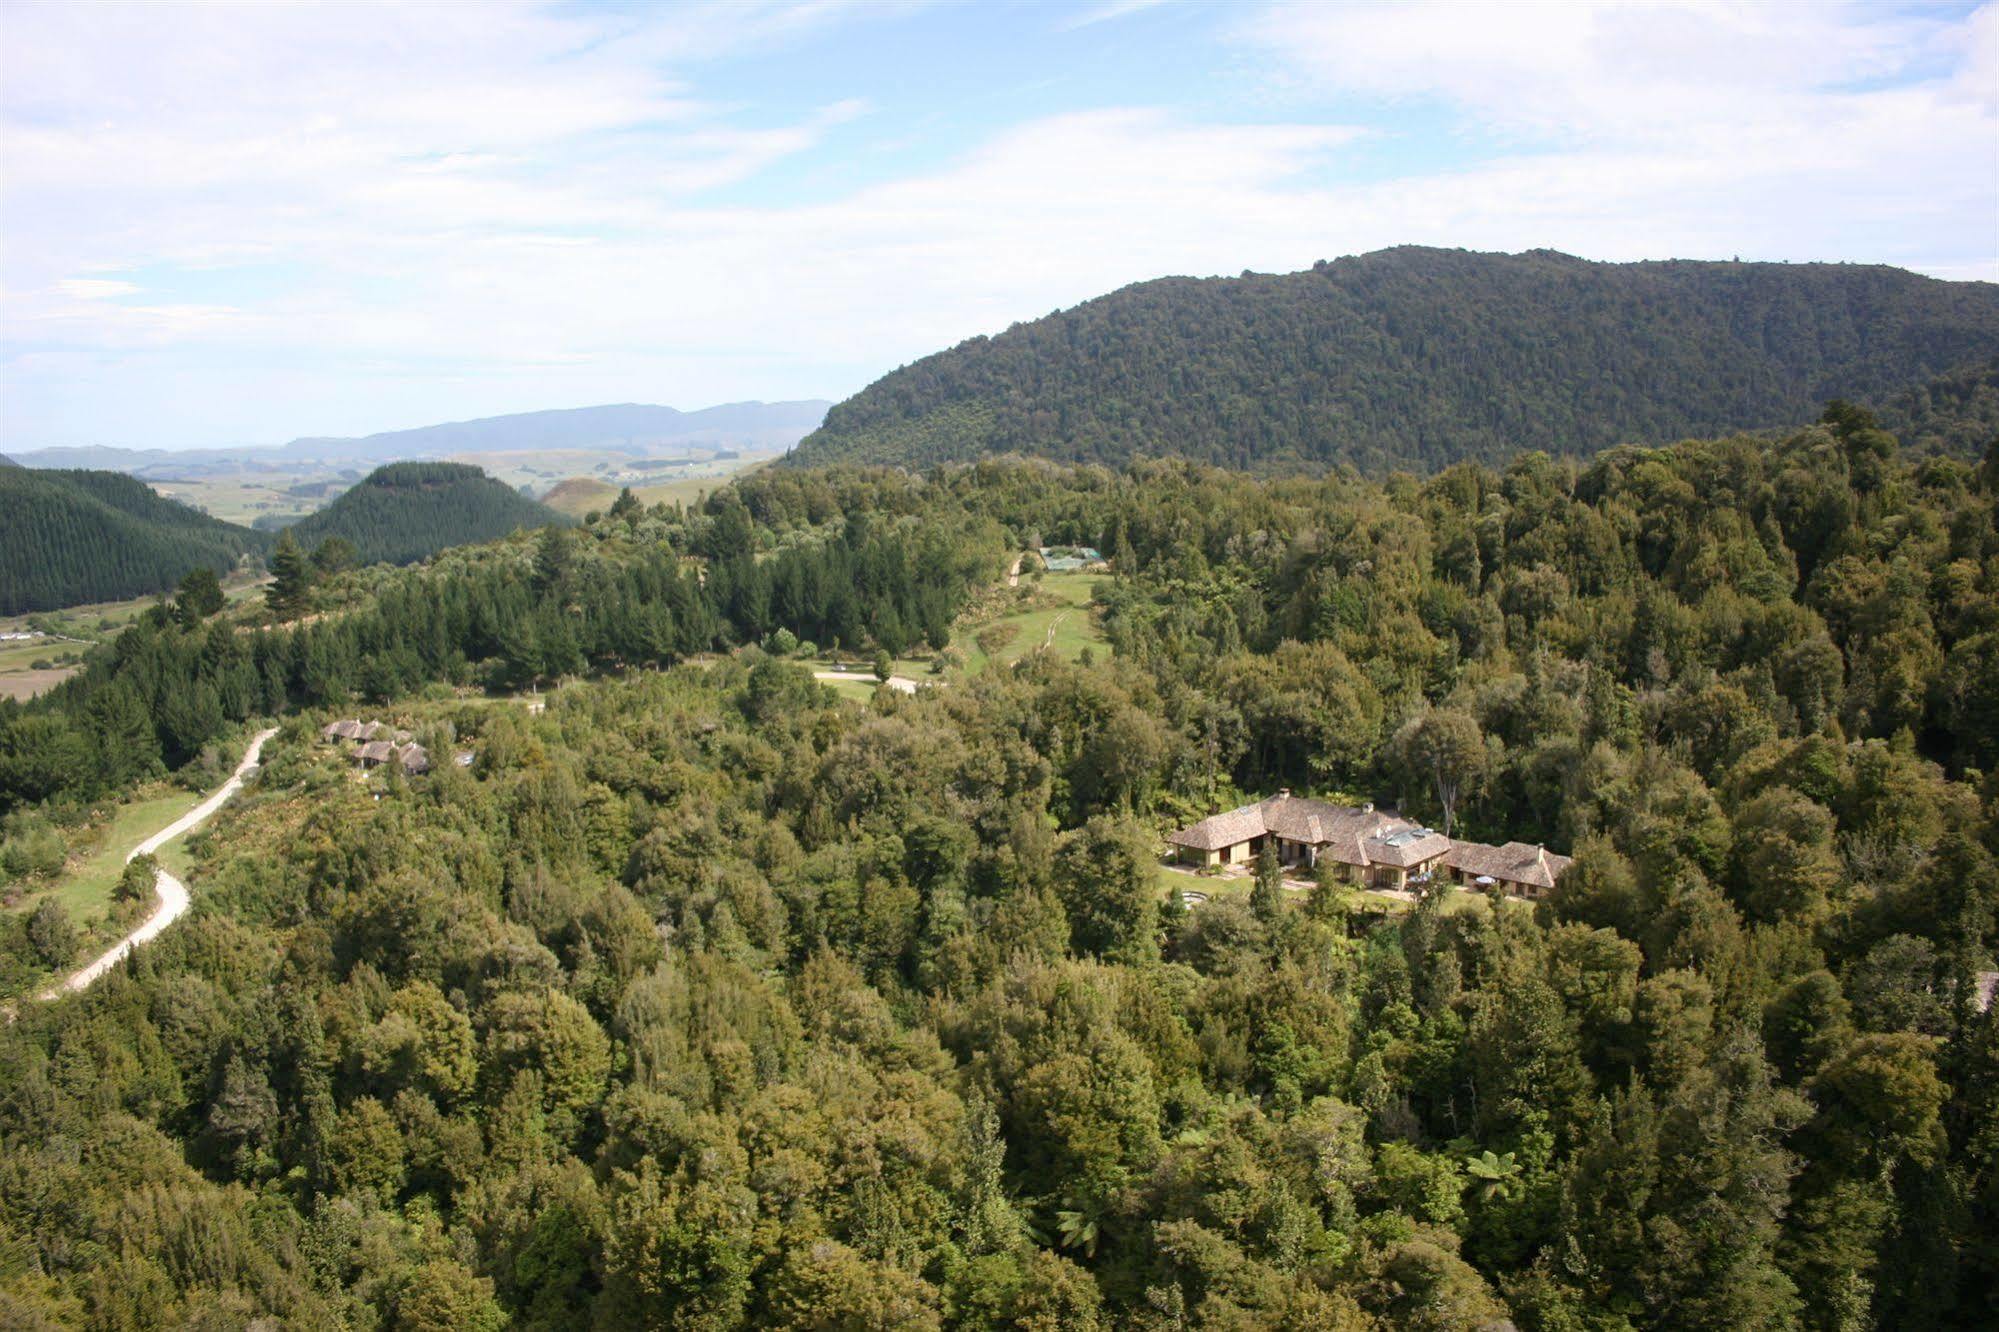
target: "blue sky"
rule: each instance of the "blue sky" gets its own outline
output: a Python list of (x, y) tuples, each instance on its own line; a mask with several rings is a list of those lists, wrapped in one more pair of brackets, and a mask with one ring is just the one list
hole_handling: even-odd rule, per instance
[(0, 451), (83, 443), (170, 447), (262, 443), (557, 406), (841, 396), (927, 352), (1155, 275), (1280, 271), (1401, 242), (1511, 251), (1545, 245), (1604, 260), (1677, 257), (1885, 262), (1952, 279), (1999, 279), (1999, 19), (1993, 6), (1763, 5), (1686, 0), (1615, 4), (1055, 3), (1001, 5), (748, 0), (674, 5), (9, 6), (0, 11)]

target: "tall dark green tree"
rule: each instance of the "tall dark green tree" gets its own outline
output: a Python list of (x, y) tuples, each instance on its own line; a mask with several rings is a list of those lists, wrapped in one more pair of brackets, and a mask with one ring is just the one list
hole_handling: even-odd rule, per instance
[(1251, 900), (1253, 912), (1267, 925), (1275, 925), (1282, 919), (1284, 902), (1283, 873), (1273, 838), (1266, 838), (1256, 860), (1254, 884)]
[(273, 580), (266, 590), (266, 601), (275, 615), (282, 619), (295, 618), (306, 610), (313, 579), (311, 566), (291, 533), (287, 531), (282, 534), (269, 559), (269, 565)]
[(175, 592), (174, 607), (176, 615), (184, 626), (193, 627), (222, 609), (227, 602), (214, 569), (202, 567), (191, 571), (182, 579)]

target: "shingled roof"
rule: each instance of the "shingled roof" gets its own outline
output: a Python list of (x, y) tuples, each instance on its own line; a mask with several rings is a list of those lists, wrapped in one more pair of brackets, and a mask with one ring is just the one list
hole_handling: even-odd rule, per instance
[(1444, 861), (1447, 865), (1463, 874), (1474, 877), (1488, 877), (1501, 882), (1551, 889), (1559, 877), (1573, 863), (1571, 858), (1547, 851), (1545, 847), (1513, 842), (1498, 847), (1472, 842), (1454, 842)]
[(1411, 868), (1426, 864), (1448, 854), (1454, 844), (1449, 839), (1429, 828), (1406, 825), (1399, 829), (1370, 836), (1364, 843), (1364, 848), (1371, 862), (1402, 868)]
[(1167, 840), (1172, 844), (1198, 850), (1209, 851), (1220, 850), (1262, 835), (1267, 831), (1262, 805), (1248, 805), (1234, 810), (1212, 816), (1170, 835)]
[(1368, 806), (1348, 808), (1284, 793), (1210, 817), (1168, 836), (1169, 844), (1201, 851), (1219, 851), (1267, 834), (1318, 847), (1318, 857), (1361, 868), (1380, 865), (1412, 870), (1438, 861), (1468, 877), (1486, 877), (1513, 885), (1551, 888), (1573, 861), (1541, 846), (1515, 842), (1499, 846), (1453, 840), (1390, 812)]
[(1375, 863), (1407, 868), (1442, 856), (1451, 844), (1440, 835), (1389, 812), (1363, 807), (1339, 806), (1282, 792), (1271, 798), (1205, 819), (1168, 837), (1168, 843), (1201, 851), (1217, 851), (1268, 834), (1323, 848), (1320, 854), (1345, 864), (1364, 867)]

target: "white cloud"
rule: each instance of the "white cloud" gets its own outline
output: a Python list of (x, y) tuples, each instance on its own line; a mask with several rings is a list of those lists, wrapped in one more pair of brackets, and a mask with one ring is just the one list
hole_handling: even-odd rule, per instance
[(1990, 10), (1972, 20), (1908, 15), (1881, 6), (1742, 4), (1726, 0), (1517, 0), (1509, 4), (1469, 5), (1417, 0), (1409, 4), (1273, 5), (1245, 24), (1242, 32), (1305, 80), (1345, 91), (1399, 98), (1440, 96), (1475, 114), (1481, 126), (1592, 141), (1631, 138), (1670, 143), (1692, 128), (1798, 117), (1809, 108), (1845, 105), (1857, 99), (1846, 88), (1909, 76), (1940, 56), (1974, 61), (1990, 41)]
[(106, 300), (139, 292), (138, 285), (129, 282), (106, 279), (66, 279), (55, 283), (55, 290), (61, 295), (83, 300)]
[(1885, 261), (1961, 276), (1999, 277), (1999, 10), (1990, 4), (1967, 16), (1920, 15), (1861, 5), (1750, 5), (1702, 0), (1451, 5), (1432, 1), (1398, 5), (1275, 5), (1242, 26), (1239, 33), (1283, 70), (1291, 93), (1439, 102), (1456, 109), (1461, 127), (1511, 139), (1509, 152), (1448, 176), (1404, 180), (1372, 194), (1420, 200), (1460, 223), (1465, 244), (1492, 245), (1532, 224), (1544, 244), (1572, 245), (1595, 257), (1752, 256)]

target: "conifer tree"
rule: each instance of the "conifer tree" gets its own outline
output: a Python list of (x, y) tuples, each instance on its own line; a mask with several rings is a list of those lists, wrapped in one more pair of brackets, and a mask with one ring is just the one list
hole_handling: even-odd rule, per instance
[(1255, 914), (1267, 924), (1275, 925), (1281, 919), (1283, 910), (1282, 868), (1275, 847), (1275, 839), (1267, 837), (1258, 855), (1255, 870), (1255, 883), (1251, 903)]
[(191, 628), (222, 609), (226, 599), (214, 570), (204, 566), (190, 571), (181, 581), (176, 591), (174, 603), (177, 615), (183, 625)]
[(283, 619), (294, 618), (304, 611), (312, 581), (312, 570), (304, 554), (290, 533), (285, 532), (273, 550), (269, 563), (274, 580), (266, 590), (267, 602), (274, 614)]

